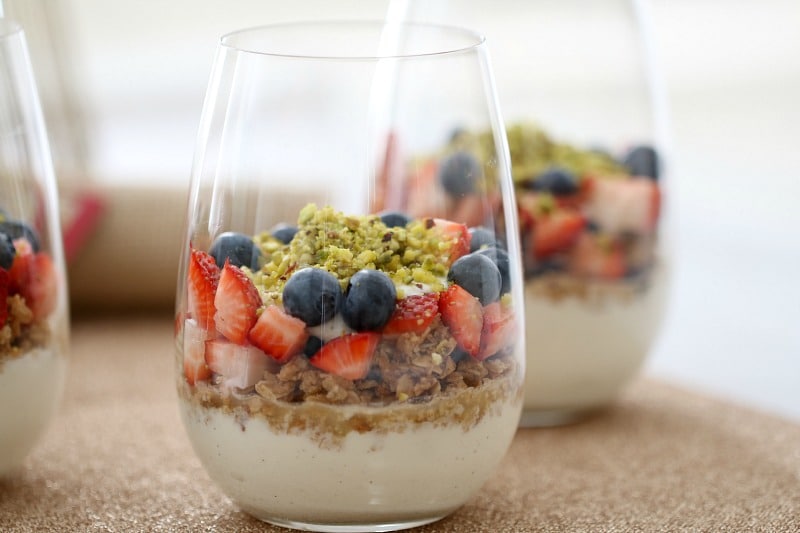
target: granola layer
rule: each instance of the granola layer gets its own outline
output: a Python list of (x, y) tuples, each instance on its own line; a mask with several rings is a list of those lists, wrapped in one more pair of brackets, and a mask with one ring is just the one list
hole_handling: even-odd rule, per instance
[(6, 361), (20, 357), (35, 348), (47, 345), (51, 334), (47, 321), (35, 321), (33, 313), (26, 303), (24, 298), (17, 294), (6, 298), (8, 313), (5, 325), (0, 330), (0, 372)]
[(626, 305), (644, 296), (652, 287), (654, 283), (658, 283), (658, 275), (663, 266), (655, 263), (649, 270), (641, 275), (618, 280), (605, 280), (588, 278), (561, 272), (551, 272), (525, 281), (525, 297), (545, 300), (555, 304), (572, 299), (577, 300), (589, 307), (601, 308), (614, 303)]
[[(460, 381), (434, 396), (422, 396), (389, 405), (359, 404), (337, 405), (316, 401), (294, 402), (266, 398), (254, 391), (242, 392), (221, 389), (205, 382), (190, 388), (185, 382), (179, 385), (179, 395), (197, 408), (218, 409), (233, 416), (245, 432), (250, 418), (262, 419), (277, 434), (305, 435), (321, 447), (339, 448), (347, 434), (372, 432), (379, 435), (409, 431), (420, 424), (429, 423), (436, 427), (460, 426), (465, 432), (488, 416), (497, 416), (502, 409), (513, 408), (521, 403), (522, 396), (518, 373), (510, 370), (499, 377), (490, 377), (486, 376), (473, 386), (467, 386), (465, 381)], [(465, 369), (464, 374), (472, 374)]]

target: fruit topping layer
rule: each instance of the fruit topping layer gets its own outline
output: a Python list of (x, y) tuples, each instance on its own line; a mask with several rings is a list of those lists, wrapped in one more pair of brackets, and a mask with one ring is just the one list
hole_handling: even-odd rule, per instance
[(0, 355), (0, 364), (5, 360), (21, 356), (35, 347), (45, 345), (49, 338), (49, 329), (46, 320), (55, 308), (58, 295), (56, 268), (51, 257), (41, 249), (40, 240), (36, 231), (24, 222), (14, 219), (0, 209), (0, 303)]
[(517, 125), (507, 129), (517, 198), (525, 274), (530, 278), (563, 271), (577, 277), (606, 280), (633, 279), (646, 275), (653, 265), (662, 197), (659, 184), (660, 164), (656, 151), (650, 146), (634, 146), (617, 155), (595, 148), (581, 148), (554, 140), (533, 126)]
[(353, 216), (310, 204), (300, 211), (296, 227), (283, 224), (253, 237), (231, 232), (218, 235), (207, 252), (191, 248), (187, 276), (188, 297), (187, 314), (180, 317), (183, 328), (183, 378), (212, 404), (222, 401), (213, 391), (243, 404), (255, 399), (296, 404), (310, 401), (328, 404), (386, 405), (392, 403), (420, 404), (461, 389), (474, 388), (499, 377), (521, 379), (512, 349), (519, 334), (510, 289), (508, 256), (484, 228), (471, 228), (443, 219), (412, 219), (400, 212)]
[[(579, 288), (574, 280), (586, 282), (595, 280), (645, 282), (654, 265), (662, 197), (659, 181), (660, 165), (659, 156), (651, 146), (639, 145), (615, 155), (598, 148), (583, 148), (557, 141), (535, 126), (519, 124), (507, 128), (512, 174), (516, 195), (524, 272), (526, 280), (547, 279), (547, 285), (553, 284), (553, 297)], [(439, 155), (411, 162), (404, 180), (410, 192), (407, 204), (415, 216), (438, 216), (460, 221), (483, 220), (488, 209), (497, 208), (490, 192), (496, 180), (495, 142), (490, 134), (475, 134), (459, 129)], [(495, 220), (502, 223), (502, 217), (495, 212)], [(490, 239), (496, 231), (490, 231), (486, 238)]]

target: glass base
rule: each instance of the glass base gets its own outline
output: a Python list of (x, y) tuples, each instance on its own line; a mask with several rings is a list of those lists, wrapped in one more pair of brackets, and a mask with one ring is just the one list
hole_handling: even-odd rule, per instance
[(579, 422), (596, 414), (600, 410), (595, 408), (557, 408), (553, 409), (524, 409), (518, 426), (522, 428), (551, 427), (562, 426)]
[(373, 524), (366, 524), (362, 523), (354, 524), (338, 524), (334, 525), (326, 524), (309, 523), (287, 520), (272, 519), (257, 517), (264, 522), (274, 525), (297, 530), (306, 531), (339, 533), (352, 532), (356, 533), (379, 532), (384, 532), (408, 529), (428, 524), (442, 519), (447, 515), (437, 516), (437, 517), (404, 521)]

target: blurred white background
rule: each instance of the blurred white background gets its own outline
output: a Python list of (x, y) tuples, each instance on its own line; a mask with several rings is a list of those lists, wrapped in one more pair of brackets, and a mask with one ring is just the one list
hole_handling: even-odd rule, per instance
[[(653, 0), (653, 34), (669, 103), (672, 145), (668, 198), (675, 214), (673, 262), (675, 274), (668, 317), (644, 371), (648, 374), (700, 389), (800, 421), (800, 151), (800, 3), (796, 0)], [(87, 124), (90, 178), (103, 183), (136, 183), (149, 186), (186, 186), (201, 107), (218, 35), (243, 27), (302, 18), (382, 18), (386, 14), (387, 2), (306, 0), (302, 2), (201, 0), (143, 1), (63, 0), (73, 84)], [(424, 6), (430, 16), (481, 20), (487, 28), (502, 28), (504, 19), (524, 20), (535, 1), (511, 1), (431, 1)], [(513, 93), (513, 73), (503, 72), (503, 57), (494, 57), (501, 92)], [(504, 39), (525, 39), (523, 33), (497, 35)], [(565, 38), (580, 39), (581, 35), (564, 27)]]

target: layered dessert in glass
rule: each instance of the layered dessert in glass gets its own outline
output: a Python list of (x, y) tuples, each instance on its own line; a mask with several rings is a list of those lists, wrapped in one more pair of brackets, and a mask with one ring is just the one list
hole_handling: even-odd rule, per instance
[[(507, 128), (519, 227), (526, 313), (525, 329), (527, 349), (525, 403), (521, 422), (523, 426), (560, 424), (578, 419), (609, 404), (639, 369), (657, 333), (665, 307), (666, 291), (666, 266), (662, 246), (662, 191), (659, 153), (650, 145), (632, 145), (612, 152), (600, 147), (585, 147), (558, 140), (533, 123), (517, 123)], [(468, 223), (483, 220), (492, 203), (470, 202), (482, 180), (491, 180), (494, 171), (492, 134), (458, 129), (439, 153), (420, 156), (407, 170), (407, 182), (437, 185), (435, 198), (428, 185), (409, 201), (412, 213), (436, 216), (448, 214)], [(503, 243), (492, 238), (494, 232), (477, 246), (485, 253), (503, 254)], [(441, 205), (450, 205), (448, 212), (435, 210)], [(485, 228), (475, 227), (469, 231), (481, 233)]]
[(508, 265), (471, 247), (473, 237), (466, 225), (439, 218), (413, 218), (398, 212), (354, 216), (309, 203), (294, 220), (255, 235), (221, 232), (205, 250), (192, 244), (186, 269), (186, 305), (178, 310), (176, 343), (181, 414), (196, 452), (214, 481), (246, 512), (277, 524), (318, 524), (350, 530), (358, 524), (426, 523), (452, 512), (480, 489), (503, 455), (517, 427), (522, 401), (523, 363), (520, 302), (514, 302), (509, 290)]
[(62, 392), (66, 369), (65, 345), (66, 341), (65, 312), (60, 302), (64, 288), (59, 271), (51, 255), (41, 247), (39, 235), (30, 225), (14, 218), (0, 209), (0, 319), (0, 476), (12, 474), (21, 467), (24, 459), (41, 436), (55, 413)]

